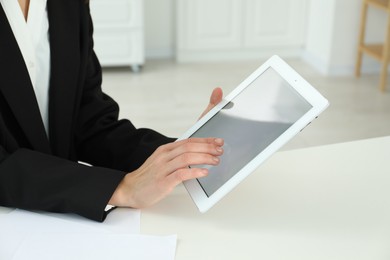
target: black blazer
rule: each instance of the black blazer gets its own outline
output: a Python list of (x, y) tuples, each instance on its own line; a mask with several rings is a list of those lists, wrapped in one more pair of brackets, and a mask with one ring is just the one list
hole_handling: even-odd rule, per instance
[[(139, 167), (158, 146), (174, 140), (148, 129), (137, 129), (127, 120), (118, 120), (119, 106), (101, 90), (102, 75), (101, 68), (93, 50), (92, 29), (89, 7), (83, 0), (47, 0), (51, 54), (51, 74), (49, 96), (49, 138), (47, 138), (31, 82), (22, 56), (3, 9), (0, 4), (0, 205), (5, 206), (59, 212), (72, 212), (101, 222), (105, 216), (104, 209), (115, 189), (126, 173)], [(88, 162), (96, 167), (81, 166), (77, 161)]]

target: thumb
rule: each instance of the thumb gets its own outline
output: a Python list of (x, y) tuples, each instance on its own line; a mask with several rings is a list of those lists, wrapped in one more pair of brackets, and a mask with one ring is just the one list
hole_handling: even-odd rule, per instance
[(223, 96), (223, 92), (221, 88), (219, 87), (218, 87), (214, 89), (210, 97), (210, 104), (208, 105), (214, 106), (218, 104), (220, 102), (221, 102)]

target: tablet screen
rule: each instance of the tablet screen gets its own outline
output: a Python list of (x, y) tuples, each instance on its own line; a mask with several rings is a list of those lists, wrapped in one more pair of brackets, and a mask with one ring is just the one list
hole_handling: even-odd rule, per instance
[(219, 137), (225, 139), (224, 149), (224, 153), (221, 157), (221, 161), (218, 166), (200, 165), (194, 167), (209, 168), (209, 174), (207, 177), (199, 178), (198, 181), (205, 193), (209, 197), (260, 153), (270, 144), (282, 134), (302, 116), (312, 108), (310, 104), (272, 68), (268, 68), (265, 72), (258, 77), (235, 97), (222, 109), (192, 135), (192, 137)]

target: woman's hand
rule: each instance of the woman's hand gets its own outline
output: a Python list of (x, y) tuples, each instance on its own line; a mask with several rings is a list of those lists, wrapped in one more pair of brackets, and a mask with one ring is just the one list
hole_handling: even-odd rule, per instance
[(219, 157), (223, 152), (223, 140), (218, 138), (190, 138), (161, 146), (149, 157), (141, 167), (133, 172), (126, 175), (115, 191), (109, 203), (111, 205), (136, 208), (142, 208), (150, 206), (161, 200), (171, 192), (177, 185), (186, 180), (203, 177), (208, 175), (208, 170), (203, 168), (189, 168), (190, 165), (217, 165), (219, 162)]
[(199, 118), (199, 119), (203, 117), (206, 114), (219, 103), (220, 103), (223, 97), (223, 93), (222, 89), (218, 87), (214, 89), (210, 97), (209, 103), (207, 107), (204, 112), (203, 112)]

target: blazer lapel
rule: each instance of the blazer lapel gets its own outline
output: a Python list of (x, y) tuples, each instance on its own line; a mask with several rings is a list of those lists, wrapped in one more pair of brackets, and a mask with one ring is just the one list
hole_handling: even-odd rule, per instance
[(0, 78), (0, 89), (20, 126), (23, 130), (33, 149), (43, 152), (48, 153), (50, 152), (50, 146), (46, 134), (33, 88), (24, 60), (3, 9), (1, 5), (0, 6)]
[(55, 0), (48, 0), (48, 10), (50, 29), (49, 28), (51, 52), (51, 74), (49, 102), (49, 127), (50, 137), (53, 153), (59, 156), (67, 158), (70, 156), (72, 132), (75, 103), (79, 78), (80, 58), (80, 29), (79, 4), (83, 1)]

